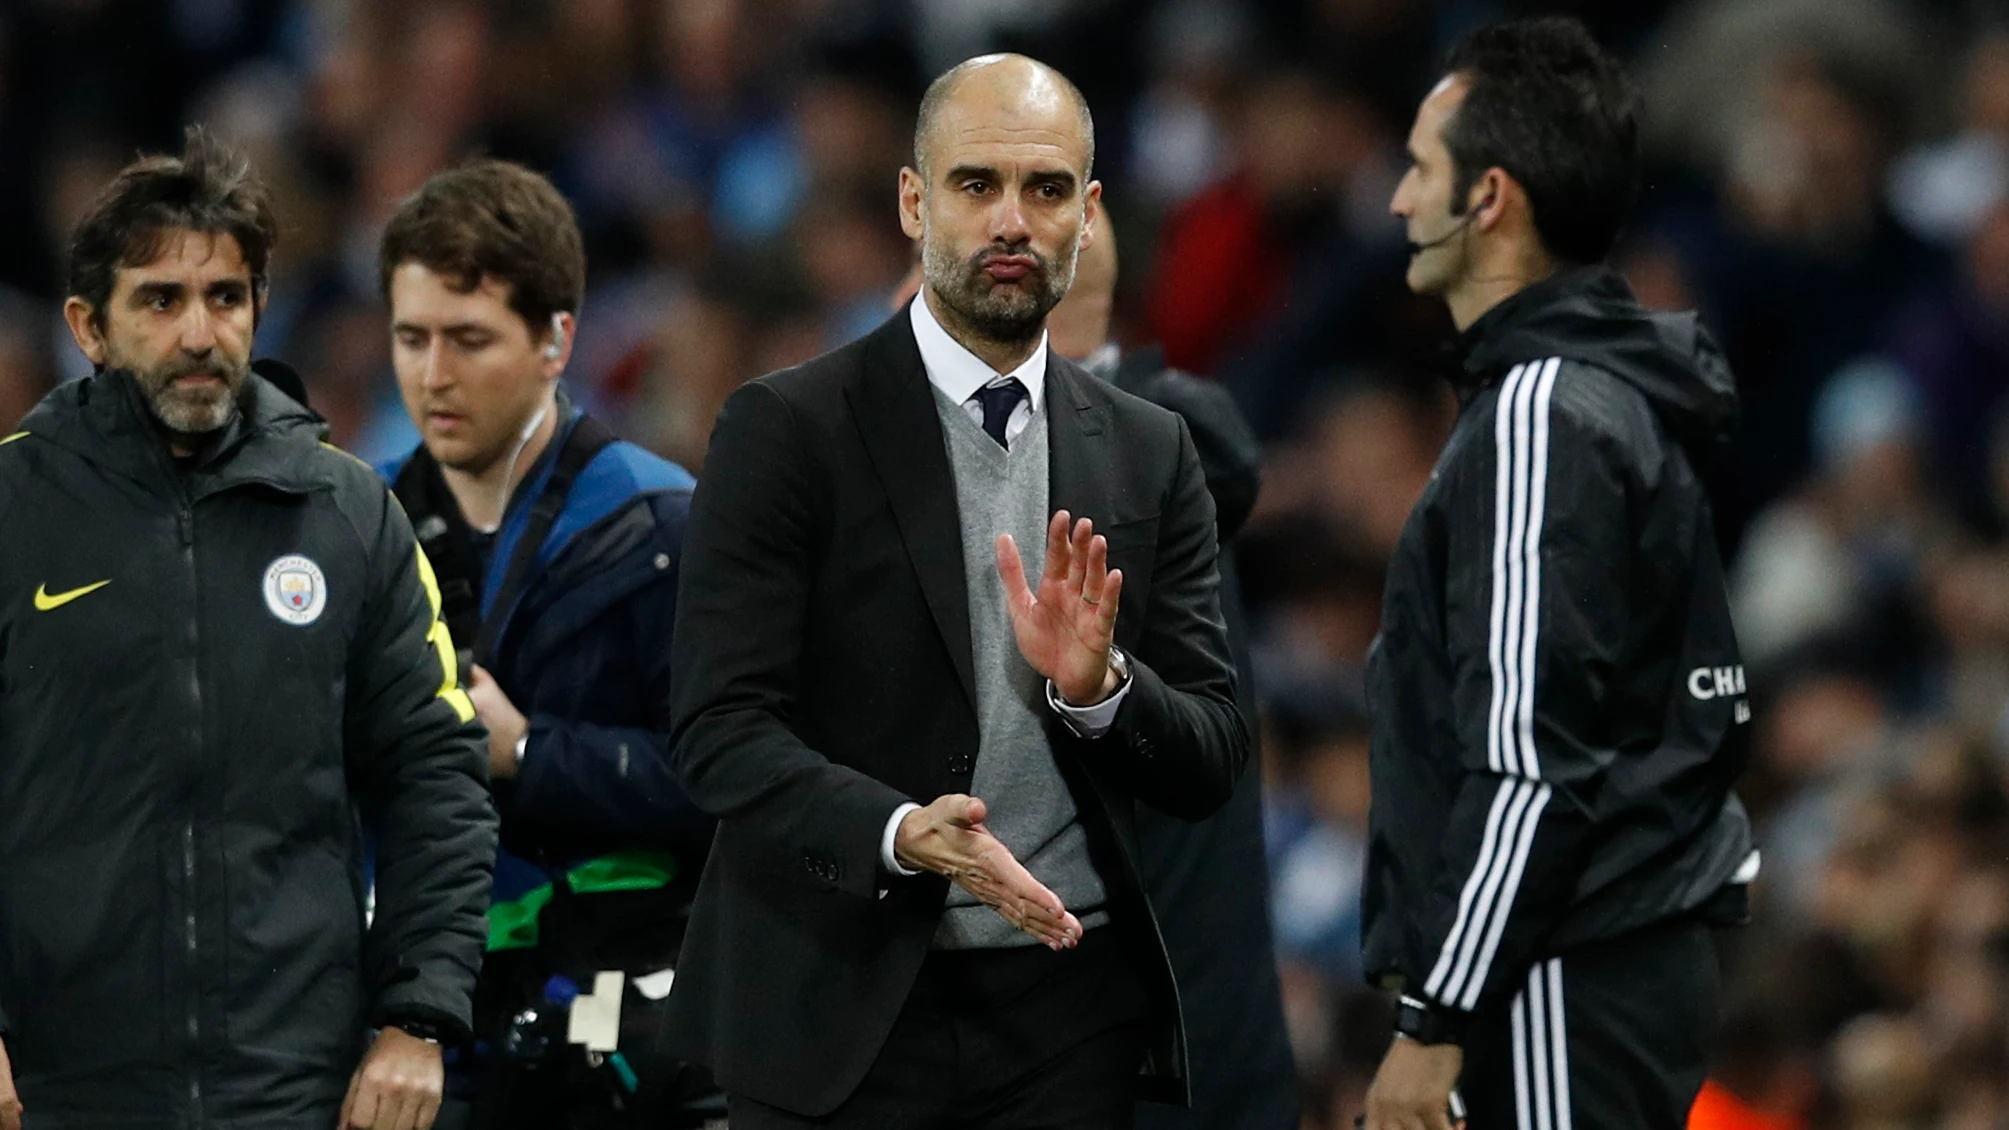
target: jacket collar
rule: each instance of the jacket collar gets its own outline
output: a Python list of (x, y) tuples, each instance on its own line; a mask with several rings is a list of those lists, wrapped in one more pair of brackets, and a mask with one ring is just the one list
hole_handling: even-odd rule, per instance
[(324, 421), (266, 380), (254, 367), (239, 395), (239, 410), (231, 424), (188, 464), (178, 465), (133, 375), (122, 370), (109, 370), (57, 387), (23, 422), (23, 429), (69, 450), (93, 464), (154, 489), (181, 483), (192, 499), (254, 482), (296, 495), (327, 487), (314, 470), (311, 456), (328, 432)]
[(1501, 350), (1527, 322), (1540, 319), (1558, 305), (1578, 300), (1586, 292), (1605, 289), (1616, 275), (1608, 266), (1598, 265), (1567, 267), (1497, 303), (1455, 339), (1454, 351), (1458, 364), (1451, 378), (1461, 398), (1471, 395), (1509, 366), (1529, 358), (1508, 355)]
[(1043, 329), (1038, 344), (1028, 359), (1009, 373), (999, 374), (960, 342), (956, 341), (938, 321), (923, 294), (911, 300), (908, 307), (911, 324), (924, 369), (930, 382), (953, 403), (962, 404), (983, 388), (1015, 378), (1025, 387), (1031, 410), (1036, 413), (1041, 410), (1045, 397), (1045, 377), (1048, 367), (1048, 335)]

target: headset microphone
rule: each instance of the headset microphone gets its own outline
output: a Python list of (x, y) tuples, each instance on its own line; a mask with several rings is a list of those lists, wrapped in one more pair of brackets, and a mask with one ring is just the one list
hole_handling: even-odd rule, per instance
[(1434, 239), (1424, 242), (1409, 241), (1406, 245), (1411, 256), (1442, 245), (1462, 233), (1478, 216), (1481, 210), (1491, 205), (1494, 198), (1490, 195), (1476, 207), (1469, 211), (1445, 233)]

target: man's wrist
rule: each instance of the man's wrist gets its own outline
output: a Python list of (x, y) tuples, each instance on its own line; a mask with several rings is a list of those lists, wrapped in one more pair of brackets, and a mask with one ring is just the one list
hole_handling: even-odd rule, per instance
[(443, 1044), (451, 1042), (456, 1038), (456, 1033), (447, 1026), (425, 1018), (407, 1017), (394, 1017), (387, 1020), (382, 1027), (387, 1029), (394, 1028), (409, 1036), (434, 1044)]
[(899, 828), (908, 814), (921, 808), (919, 804), (907, 801), (894, 810), (882, 832), (880, 859), (883, 869), (892, 874), (900, 876), (913, 876), (921, 872), (903, 865), (898, 858), (896, 845)]
[(1128, 682), (1130, 676), (1128, 656), (1113, 645), (1108, 649), (1107, 662), (1103, 678), (1092, 701), (1082, 702), (1063, 692), (1059, 694), (1061, 701), (1074, 709), (1087, 709), (1103, 704)]
[(1404, 995), (1399, 1000), (1394, 1026), (1397, 1035), (1423, 1045), (1461, 1045), (1470, 1019), (1470, 1013), (1444, 1007), (1412, 996)]

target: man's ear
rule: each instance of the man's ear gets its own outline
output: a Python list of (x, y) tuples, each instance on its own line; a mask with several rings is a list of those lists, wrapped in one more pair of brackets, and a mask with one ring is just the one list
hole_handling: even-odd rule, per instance
[(94, 366), (105, 366), (108, 353), (103, 337), (94, 320), (95, 308), (81, 298), (73, 295), (67, 298), (63, 307), (64, 319), (78, 348)]
[(1084, 222), (1078, 244), (1078, 250), (1086, 250), (1095, 242), (1098, 226), (1102, 220), (1101, 200), (1103, 187), (1101, 181), (1090, 181), (1085, 192), (1084, 211)]
[(926, 187), (920, 173), (911, 167), (903, 167), (900, 171), (898, 181), (898, 204), (902, 231), (908, 239), (917, 241), (922, 238), (924, 227), (921, 209)]
[(559, 311), (554, 314), (539, 344), (540, 373), (546, 382), (555, 382), (562, 374), (569, 360), (576, 341), (577, 322), (575, 315), (569, 312)]
[(1515, 180), (1501, 168), (1496, 166), (1486, 170), (1474, 183), (1472, 190), (1473, 196), (1468, 201), (1468, 208), (1475, 213), (1478, 225), (1482, 231), (1491, 231), (1503, 220), (1509, 210), (1507, 206), (1510, 200), (1518, 200), (1524, 211), (1527, 203), (1525, 194)]

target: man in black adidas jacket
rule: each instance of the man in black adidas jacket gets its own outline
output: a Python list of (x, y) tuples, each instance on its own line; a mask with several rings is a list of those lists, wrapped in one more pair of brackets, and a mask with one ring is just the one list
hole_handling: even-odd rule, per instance
[(1368, 1130), (1448, 1126), (1468, 1103), (1472, 1126), (1680, 1128), (1699, 1085), (1717, 975), (1710, 922), (1736, 916), (1755, 861), (1748, 823), (1730, 788), (1744, 764), (1749, 713), (1702, 471), (1726, 445), (1737, 407), (1732, 375), (1693, 315), (1648, 315), (1618, 275), (1602, 266), (1637, 184), (1636, 99), (1622, 73), (1574, 20), (1543, 19), (1480, 30), (1454, 49), (1443, 80), (1423, 103), (1409, 141), (1412, 163), (1392, 205), (1410, 226), (1412, 289), (1444, 298), (1462, 334), (1461, 416), (1395, 553), (1370, 678), (1374, 723), (1371, 840), (1364, 908), (1365, 966), (1370, 977), (1401, 992), (1396, 1038), (1367, 1098)]
[[(461, 688), (433, 577), (402, 512), (369, 467), (323, 444), (325, 424), (247, 364), (275, 226), (267, 196), (242, 163), (195, 133), (183, 158), (147, 158), (120, 172), (77, 228), (65, 318), (97, 374), (55, 390), (0, 447), (0, 858), (0, 1127), (46, 1129), (249, 1127), (317, 1130), (429, 1126), (440, 1098), (440, 1041), (464, 1032), (480, 953), (496, 822), (485, 786), (482, 731)], [(363, 829), (375, 832), (375, 916), (365, 917)]]

